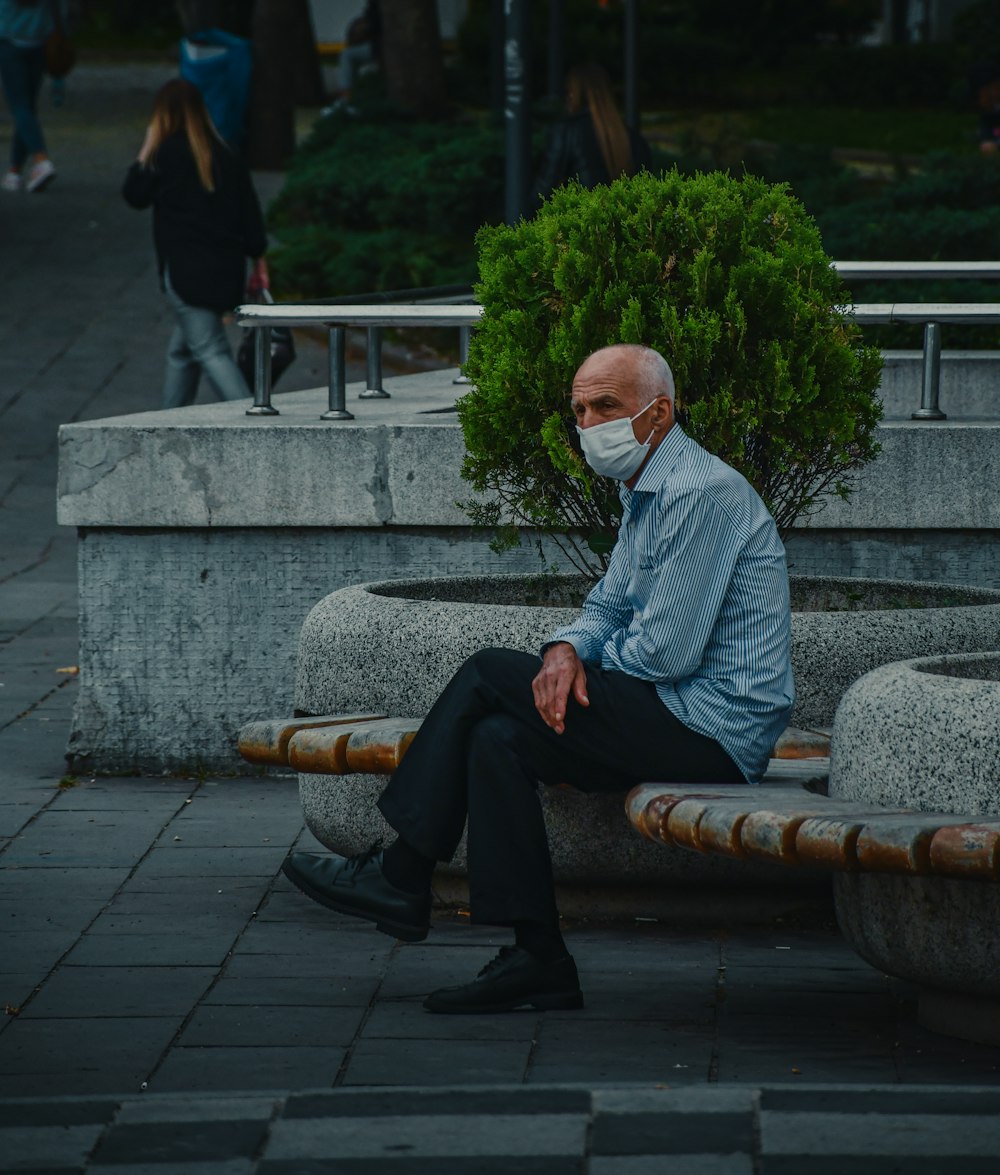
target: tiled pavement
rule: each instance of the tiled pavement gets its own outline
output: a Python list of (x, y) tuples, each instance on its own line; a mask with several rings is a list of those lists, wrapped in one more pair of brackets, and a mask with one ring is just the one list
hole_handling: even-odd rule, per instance
[[(933, 1035), (915, 1025), (912, 988), (885, 979), (851, 954), (826, 919), (749, 928), (573, 924), (566, 929), (588, 996), (584, 1011), (495, 1017), (431, 1017), (419, 1005), (428, 989), (466, 978), (494, 952), (496, 942), (455, 915), (441, 917), (428, 943), (404, 947), (307, 902), (277, 871), (290, 846), (308, 847), (292, 779), (64, 779), (63, 755), (75, 690), (76, 633), (74, 533), (54, 526), (55, 431), (59, 422), (145, 409), (155, 402), (167, 325), (153, 277), (147, 222), (121, 205), (116, 188), (164, 68), (82, 69), (71, 82), (69, 105), (47, 122), (61, 177), (43, 197), (0, 200), (0, 1016), (0, 1170), (73, 1171), (113, 1166), (117, 1172), (349, 1171), (353, 1172), (648, 1171), (696, 1172), (844, 1171), (916, 1172), (997, 1170), (1000, 1051)], [(314, 383), (323, 360), (306, 347), (285, 388)]]
[(388, 1091), (308, 1091), (283, 1097), (272, 1094), (110, 1098), (10, 1102), (0, 1107), (0, 1146), (10, 1165), (3, 1170), (34, 1169), (93, 1172), (203, 1175), (339, 1175), (581, 1175), (803, 1175), (885, 1175), (894, 1171), (914, 1175), (995, 1175), (997, 1159), (995, 1122), (1000, 1106), (998, 1090), (930, 1088), (914, 1093), (876, 1087), (738, 1086), (591, 1090), (570, 1085), (468, 1087), (459, 1085), (438, 1089), (405, 1088)]

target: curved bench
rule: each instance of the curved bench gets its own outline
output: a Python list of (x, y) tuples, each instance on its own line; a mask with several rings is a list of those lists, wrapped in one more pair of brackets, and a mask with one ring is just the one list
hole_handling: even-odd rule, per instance
[[(645, 783), (629, 792), (625, 809), (632, 826), (646, 838), (671, 847), (786, 865), (811, 866), (840, 871), (889, 873), (1000, 880), (1000, 817), (988, 819), (903, 808), (887, 809), (808, 792), (798, 785), (748, 787)], [(391, 774), (400, 763), (421, 722), (419, 718), (393, 718), (378, 714), (351, 714), (254, 721), (243, 727), (238, 740), (241, 755), (254, 765), (287, 767), (304, 774), (345, 775), (359, 773)], [(776, 745), (773, 758), (794, 760), (825, 755), (830, 747), (825, 732), (788, 729)]]
[[(342, 775), (358, 773), (391, 773), (399, 764), (423, 720), (418, 717), (391, 718), (383, 714), (350, 714), (346, 715), (323, 715), (259, 720), (248, 723), (240, 731), (238, 742), (240, 754), (247, 761), (259, 766), (288, 767), (303, 773)], [(828, 756), (830, 743), (829, 732), (822, 730), (805, 730), (789, 727), (778, 741), (772, 757), (784, 760), (808, 759)]]
[(740, 858), (850, 872), (884, 873), (1000, 881), (1000, 818), (986, 818), (901, 808), (887, 809), (789, 788), (747, 788), (645, 783), (631, 790), (625, 804), (629, 820), (642, 835), (670, 846)]
[[(828, 885), (822, 877), (763, 863), (754, 864), (666, 851), (634, 834), (625, 818), (621, 793), (585, 794), (569, 787), (550, 787), (540, 791), (561, 907), (568, 916), (616, 918), (641, 916), (699, 923), (706, 917), (748, 923), (803, 913), (829, 901)], [(420, 725), (420, 718), (391, 718), (374, 711), (254, 721), (243, 728), (238, 742), (244, 758), (256, 765), (299, 772), (300, 801), (310, 831), (326, 848), (347, 856), (390, 834), (375, 803)], [(804, 778), (825, 771), (829, 737), (822, 731), (787, 732), (776, 751), (785, 762), (771, 765), (775, 771)], [(466, 905), (466, 845), (463, 837), (451, 861), (438, 867), (435, 891), (443, 903)]]
[[(624, 806), (630, 824), (648, 841), (732, 861), (828, 872), (834, 876), (838, 918), (848, 943), (873, 966), (921, 983), (918, 1017), (927, 1027), (987, 1043), (1000, 1044), (1000, 981), (987, 945), (985, 961), (965, 970), (944, 958), (928, 982), (926, 972), (899, 961), (899, 934), (888, 926), (886, 949), (872, 949), (870, 931), (858, 924), (857, 909), (874, 901), (898, 908), (911, 936), (923, 906), (946, 897), (952, 937), (983, 939), (977, 928), (995, 925), (1000, 903), (1000, 817), (885, 807), (812, 792), (796, 779), (759, 786), (642, 783), (628, 793)], [(244, 759), (259, 766), (288, 767), (306, 775), (387, 775), (397, 768), (420, 725), (420, 718), (394, 718), (379, 714), (312, 716), (251, 722), (240, 731), (239, 746)], [(776, 760), (812, 760), (830, 753), (828, 732), (788, 729), (773, 751)], [(966, 902), (951, 896), (953, 886), (970, 894)], [(885, 897), (871, 887), (892, 886)]]

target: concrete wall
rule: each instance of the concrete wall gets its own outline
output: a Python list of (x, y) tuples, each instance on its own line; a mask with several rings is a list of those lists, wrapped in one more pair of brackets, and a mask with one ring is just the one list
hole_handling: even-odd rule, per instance
[[(463, 449), (456, 416), (447, 410), (458, 392), (448, 372), (391, 380), (392, 400), (360, 401), (349, 391), (353, 422), (322, 423), (323, 391), (279, 395), (279, 418), (247, 418), (241, 404), (212, 405), (62, 426), (60, 434), (59, 521), (79, 528), (81, 690), (69, 749), (81, 767), (106, 770), (242, 769), (233, 747), (236, 733), (245, 720), (291, 711), (297, 631), (312, 605), (339, 586), (378, 578), (538, 569), (540, 556), (529, 540), (516, 552), (496, 556), (456, 503), (471, 496), (459, 473)], [(882, 429), (883, 456), (866, 471), (851, 503), (832, 502), (789, 537), (791, 567), (801, 572), (1000, 585), (1000, 443), (1000, 421), (950, 420), (942, 425), (889, 420)], [(547, 559), (567, 571), (567, 561), (550, 548)]]

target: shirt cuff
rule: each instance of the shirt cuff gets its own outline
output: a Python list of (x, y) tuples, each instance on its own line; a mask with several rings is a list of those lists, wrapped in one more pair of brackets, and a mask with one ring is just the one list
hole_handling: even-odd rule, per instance
[(541, 647), (542, 657), (548, 648), (557, 643), (568, 643), (573, 647), (581, 661), (588, 663), (596, 663), (599, 659), (599, 655), (594, 655), (592, 651), (592, 642), (586, 635), (573, 633), (557, 633)]

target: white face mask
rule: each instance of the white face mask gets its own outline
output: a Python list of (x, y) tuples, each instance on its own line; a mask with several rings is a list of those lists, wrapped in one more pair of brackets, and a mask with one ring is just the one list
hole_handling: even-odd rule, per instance
[(631, 418), (620, 418), (586, 428), (577, 428), (584, 457), (593, 470), (600, 475), (626, 481), (635, 473), (649, 452), (649, 443), (656, 429), (652, 430), (644, 443), (638, 442), (632, 429), (631, 424), (657, 401), (653, 400)]

